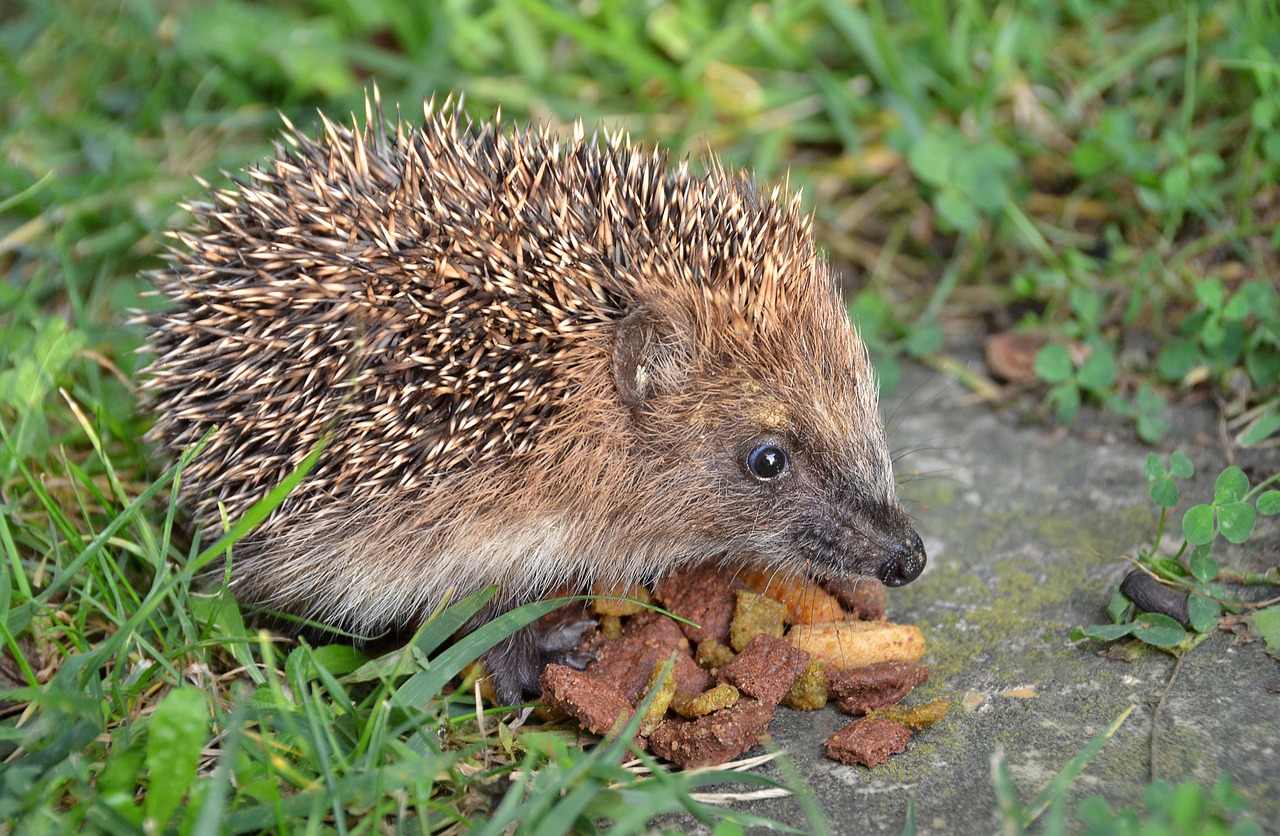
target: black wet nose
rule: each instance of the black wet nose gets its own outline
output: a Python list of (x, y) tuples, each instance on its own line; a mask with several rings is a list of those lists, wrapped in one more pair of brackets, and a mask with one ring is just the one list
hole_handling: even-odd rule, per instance
[(918, 534), (913, 533), (911, 539), (901, 544), (880, 566), (876, 574), (879, 580), (887, 586), (901, 586), (911, 582), (919, 576), (925, 567), (927, 560), (923, 544)]

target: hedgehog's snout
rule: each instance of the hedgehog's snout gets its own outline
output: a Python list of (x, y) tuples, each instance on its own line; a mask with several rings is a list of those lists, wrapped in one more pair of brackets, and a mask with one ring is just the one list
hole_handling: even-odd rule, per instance
[(922, 540), (916, 532), (912, 531), (907, 539), (900, 542), (889, 550), (875, 573), (877, 578), (885, 585), (894, 587), (904, 585), (916, 579), (924, 570), (927, 560)]
[(821, 504), (806, 519), (798, 531), (800, 546), (819, 573), (841, 578), (856, 576), (874, 576), (887, 586), (902, 586), (916, 579), (924, 570), (927, 560), (924, 546), (909, 517), (893, 502), (873, 503)]

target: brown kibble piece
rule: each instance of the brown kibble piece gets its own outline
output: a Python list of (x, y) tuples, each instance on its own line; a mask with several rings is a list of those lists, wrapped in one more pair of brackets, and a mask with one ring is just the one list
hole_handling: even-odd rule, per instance
[(745, 694), (770, 705), (775, 705), (783, 699), (808, 665), (810, 658), (809, 654), (792, 646), (781, 639), (759, 633), (733, 660), (720, 671), (719, 679), (734, 685)]
[(744, 567), (738, 575), (749, 589), (781, 603), (787, 608), (787, 623), (800, 624), (830, 622), (844, 619), (845, 613), (838, 600), (812, 581), (799, 574), (785, 574), (774, 571), (768, 571), (753, 567)]
[(825, 589), (836, 598), (848, 612), (851, 619), (870, 621), (882, 619), (885, 615), (887, 606), (887, 599), (884, 585), (877, 579), (869, 577), (860, 577), (845, 580), (824, 582)]
[(680, 627), (691, 642), (701, 642), (708, 639), (725, 640), (728, 636), (735, 605), (734, 591), (743, 587), (734, 572), (714, 564), (705, 564), (671, 573), (657, 584), (653, 591), (654, 597), (669, 611), (699, 626), (681, 623)]
[(583, 728), (593, 733), (603, 736), (625, 725), (630, 719), (633, 709), (623, 694), (606, 681), (562, 665), (551, 664), (546, 667), (540, 678), (543, 689), (542, 700), (550, 707), (576, 719)]
[[(588, 667), (587, 672), (611, 684), (624, 695), (633, 706), (643, 698), (656, 665), (664, 664), (671, 657), (672, 649), (651, 640), (635, 637), (625, 636), (619, 640), (604, 642), (596, 649), (597, 657)], [(710, 686), (711, 678), (685, 650), (677, 656), (673, 672), (677, 692), (700, 693)]]
[(689, 768), (720, 764), (740, 755), (757, 745), (766, 734), (768, 725), (773, 715), (773, 707), (752, 699), (741, 699), (736, 705), (692, 720), (668, 719), (658, 726), (649, 739), (650, 751), (671, 762)]
[(907, 695), (914, 687), (928, 680), (929, 668), (914, 662), (895, 660), (833, 673), (829, 677), (829, 693), (841, 712), (852, 714), (864, 714), (871, 710), (896, 703)]
[(691, 655), (687, 652), (677, 655), (673, 673), (676, 684), (676, 693), (700, 693), (713, 685), (712, 677), (698, 665)]
[(779, 638), (783, 635), (786, 618), (786, 605), (759, 594), (744, 590), (736, 592), (736, 601), (730, 633), (730, 644), (735, 651), (741, 652), (756, 635), (762, 634)]
[(864, 718), (855, 721), (833, 734), (825, 743), (825, 752), (827, 757), (848, 765), (861, 764), (869, 768), (888, 762), (889, 755), (903, 752), (911, 736), (911, 730), (899, 723), (884, 719)]
[(643, 639), (625, 637), (620, 639), (605, 641), (593, 649), (597, 657), (587, 666), (587, 673), (612, 685), (624, 695), (630, 703), (634, 704), (633, 696), (641, 694), (652, 672), (652, 664), (658, 658), (656, 646), (648, 664), (640, 657), (650, 655), (644, 652), (648, 649)]
[(624, 635), (651, 641), (661, 646), (679, 650), (684, 653), (690, 653), (690, 643), (681, 629), (679, 623), (664, 614), (649, 611), (632, 617), (625, 628)]

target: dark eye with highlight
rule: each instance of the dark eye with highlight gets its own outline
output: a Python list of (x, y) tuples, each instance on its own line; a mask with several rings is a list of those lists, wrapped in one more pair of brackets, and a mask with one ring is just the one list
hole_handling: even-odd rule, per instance
[(785, 449), (769, 443), (754, 448), (747, 456), (746, 462), (749, 472), (758, 479), (765, 481), (775, 479), (786, 473), (789, 463), (789, 457)]

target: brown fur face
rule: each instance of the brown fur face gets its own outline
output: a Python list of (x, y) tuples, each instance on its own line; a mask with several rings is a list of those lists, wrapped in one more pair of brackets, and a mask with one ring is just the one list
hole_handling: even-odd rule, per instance
[[(716, 169), (701, 178), (632, 149), (621, 135), (602, 146), (580, 134), (562, 146), (545, 133), (504, 135), (497, 124), (462, 125), (454, 110), (428, 111), (424, 127), (389, 134), (380, 114), (352, 131), (329, 124), (319, 142), (293, 131), (272, 165), (193, 209), (203, 227), (178, 237), (172, 272), (157, 281), (175, 307), (152, 318), (154, 359), (145, 388), (158, 420), (151, 437), (174, 455), (217, 425), (208, 447), (184, 474), (183, 491), (204, 526), (217, 525), (219, 501), (236, 517), (294, 469), (321, 438), (329, 439), (322, 460), (300, 487), (237, 553), (232, 582), (241, 598), (364, 632), (411, 625), (447, 597), (499, 582), (507, 602), (528, 600), (565, 585), (655, 578), (676, 565), (701, 560), (749, 561), (820, 577), (875, 573), (888, 583), (906, 583), (923, 569), (923, 547), (897, 502), (870, 366), (796, 201), (759, 193), (741, 177)], [(753, 471), (763, 455), (768, 477)]]
[[(659, 519), (673, 495), (695, 497), (693, 504), (681, 509), (684, 552), (698, 539), (733, 561), (751, 561), (779, 571), (834, 578), (874, 574), (893, 586), (913, 579), (923, 567), (923, 547), (898, 502), (869, 360), (846, 315), (823, 263), (813, 260), (791, 268), (806, 270), (809, 283), (792, 279), (802, 293), (774, 302), (773, 316), (756, 321), (728, 300), (695, 316), (716, 326), (698, 332), (684, 312), (652, 302), (643, 309), (649, 357), (635, 362), (626, 342), (634, 342), (639, 329), (624, 322), (615, 345), (615, 377), (624, 380), (636, 374), (616, 371), (634, 361), (649, 384), (642, 397), (632, 396), (631, 425), (639, 460), (633, 467), (649, 479), (642, 494), (658, 500), (645, 517)], [(786, 461), (770, 479), (753, 472), (752, 459), (763, 451)], [(644, 371), (646, 364), (666, 368), (662, 374)], [(677, 555), (683, 550), (673, 542), (670, 553)]]

